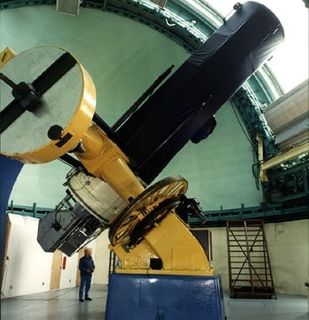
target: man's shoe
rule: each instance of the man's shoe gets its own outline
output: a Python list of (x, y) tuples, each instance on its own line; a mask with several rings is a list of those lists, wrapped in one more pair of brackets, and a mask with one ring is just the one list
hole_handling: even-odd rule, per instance
[(91, 301), (93, 300), (89, 297), (86, 297), (85, 300)]
[(84, 299), (79, 299), (79, 302), (84, 302)]

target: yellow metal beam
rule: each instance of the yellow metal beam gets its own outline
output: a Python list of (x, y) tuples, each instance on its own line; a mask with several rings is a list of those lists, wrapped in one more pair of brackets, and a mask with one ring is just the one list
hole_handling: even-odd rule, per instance
[[(153, 228), (137, 246), (128, 252), (126, 252), (120, 243), (114, 247), (110, 246), (108, 247), (115, 252), (122, 265), (116, 269), (116, 273), (155, 274), (202, 275), (213, 275), (215, 271), (210, 264), (207, 256), (199, 242), (192, 234), (180, 218), (173, 212), (172, 212)], [(155, 270), (150, 268), (150, 258), (155, 258), (157, 257), (161, 258), (163, 265), (161, 270)]]
[(269, 160), (260, 164), (260, 177), (261, 181), (268, 181), (265, 171), (269, 169), (279, 165), (294, 158), (299, 155), (306, 153), (309, 153), (309, 143), (305, 143), (304, 145), (294, 148), (284, 153)]
[(303, 145), (292, 149), (286, 152), (281, 155), (275, 157), (263, 163), (262, 164), (263, 169), (266, 170), (285, 162), (292, 159), (297, 156), (309, 152), (309, 143), (307, 143)]
[(0, 52), (0, 67), (1, 67), (6, 63), (12, 58), (16, 55), (15, 54), (13, 50), (7, 47), (8, 48), (6, 48)]
[(131, 170), (128, 165), (129, 160), (116, 144), (112, 142), (102, 130), (97, 125), (92, 124), (82, 138), (81, 142), (85, 150), (81, 152), (77, 151), (76, 155), (87, 170), (96, 177), (101, 179), (107, 182), (124, 200), (128, 202), (143, 192), (145, 188)]
[(257, 135), (258, 147), (258, 159), (259, 163), (262, 163), (264, 160), (263, 143), (263, 140), (261, 136), (259, 135)]

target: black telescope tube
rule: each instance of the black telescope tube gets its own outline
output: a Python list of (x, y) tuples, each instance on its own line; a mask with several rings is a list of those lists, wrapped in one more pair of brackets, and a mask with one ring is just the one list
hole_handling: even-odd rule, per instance
[[(269, 57), (284, 37), (284, 32), (279, 20), (266, 6), (250, 1), (238, 7), (234, 13), (219, 29), (215, 31), (203, 45), (193, 53), (191, 57), (135, 112), (131, 114), (124, 124), (116, 131), (117, 135), (127, 154), (132, 160), (132, 168), (145, 182), (150, 183), (163, 169), (179, 150), (205, 126), (219, 109)], [(194, 106), (202, 106), (197, 110)]]

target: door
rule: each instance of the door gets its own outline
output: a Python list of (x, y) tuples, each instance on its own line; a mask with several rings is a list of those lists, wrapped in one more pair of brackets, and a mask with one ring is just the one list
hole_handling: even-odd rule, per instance
[(51, 272), (50, 286), (50, 290), (52, 290), (59, 289), (60, 287), (61, 269), (62, 267), (62, 260), (63, 254), (61, 251), (57, 250), (53, 253), (52, 269)]

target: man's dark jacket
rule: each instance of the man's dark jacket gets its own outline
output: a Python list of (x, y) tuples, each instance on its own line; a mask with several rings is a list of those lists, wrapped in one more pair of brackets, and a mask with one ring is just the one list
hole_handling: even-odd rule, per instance
[(83, 276), (91, 276), (95, 267), (94, 262), (91, 256), (88, 257), (84, 256), (79, 261), (79, 265), (80, 275)]

